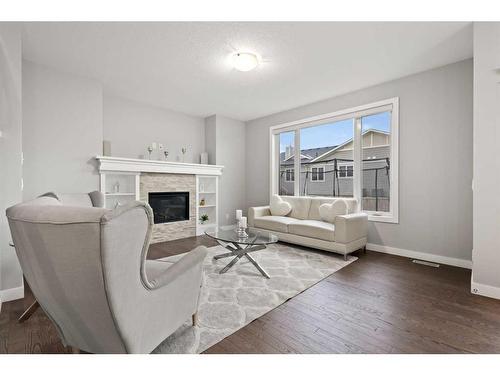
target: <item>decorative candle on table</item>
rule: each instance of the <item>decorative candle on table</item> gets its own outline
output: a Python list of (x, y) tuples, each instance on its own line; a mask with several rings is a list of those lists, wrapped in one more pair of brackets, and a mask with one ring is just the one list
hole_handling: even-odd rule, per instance
[(240, 237), (241, 232), (242, 234), (241, 222), (242, 214), (242, 210), (236, 210), (236, 222), (237, 220), (236, 227), (236, 231)]
[(247, 217), (243, 217), (243, 215), (239, 221), (238, 228), (238, 237), (242, 238), (247, 237), (248, 237), (248, 234), (246, 233), (247, 221)]

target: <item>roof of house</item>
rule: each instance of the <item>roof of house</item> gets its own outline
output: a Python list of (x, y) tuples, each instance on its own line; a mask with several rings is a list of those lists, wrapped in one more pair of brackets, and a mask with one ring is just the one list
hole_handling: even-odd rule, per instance
[[(338, 146), (326, 146), (328, 147), (323, 147), (301, 150), (301, 161), (303, 165), (323, 154), (337, 147)], [(285, 152), (280, 152), (280, 159), (281, 165), (293, 165), (294, 163), (293, 159), (293, 155), (292, 155), (285, 159)]]
[[(314, 162), (330, 154), (331, 155), (335, 153), (335, 151), (348, 144), (352, 141), (352, 137), (344, 142), (338, 145), (332, 146), (328, 146), (324, 147), (301, 150), (301, 164), (307, 164), (311, 162)], [(280, 165), (294, 165), (293, 154), (286, 158), (285, 157), (285, 152), (280, 152)], [(363, 136), (364, 135), (370, 132), (385, 134), (390, 134), (387, 132), (375, 129), (369, 129), (363, 132)]]
[[(309, 162), (315, 162), (324, 158), (327, 156), (332, 156), (335, 152), (353, 141), (353, 138), (351, 138), (336, 146), (331, 148), (331, 149), (316, 157), (312, 160)], [(377, 133), (387, 135), (391, 133), (384, 131), (376, 129), (367, 129), (362, 133), (362, 137), (363, 136), (369, 133)]]

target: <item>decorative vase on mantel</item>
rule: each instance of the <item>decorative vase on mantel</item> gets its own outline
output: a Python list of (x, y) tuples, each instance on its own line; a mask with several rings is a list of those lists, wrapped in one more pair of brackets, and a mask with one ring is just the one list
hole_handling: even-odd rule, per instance
[(185, 146), (181, 148), (182, 158), (181, 162), (182, 161), (183, 164), (185, 161), (185, 155), (187, 152), (187, 147)]

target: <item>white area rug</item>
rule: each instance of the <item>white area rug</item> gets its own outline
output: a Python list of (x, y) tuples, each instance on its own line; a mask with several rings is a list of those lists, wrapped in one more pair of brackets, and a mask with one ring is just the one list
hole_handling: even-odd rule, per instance
[[(222, 246), (210, 247), (204, 263), (204, 277), (199, 310), (199, 327), (192, 327), (191, 320), (187, 322), (155, 349), (154, 353), (200, 353), (269, 311), (280, 305), (328, 276), (356, 260), (354, 256), (349, 256), (347, 262), (339, 255), (308, 250), (283, 244), (274, 244), (265, 249), (251, 254), (267, 272), (271, 278), (266, 280), (249, 261), (243, 258), (225, 274), (217, 273), (233, 258), (224, 258), (216, 261), (212, 259), (214, 255), (227, 252)], [(183, 255), (166, 258), (172, 260)]]

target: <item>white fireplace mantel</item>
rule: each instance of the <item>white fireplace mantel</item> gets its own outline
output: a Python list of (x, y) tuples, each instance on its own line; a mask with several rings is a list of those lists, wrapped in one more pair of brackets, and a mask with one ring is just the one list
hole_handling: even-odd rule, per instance
[[(156, 173), (165, 174), (160, 180), (168, 178), (167, 174), (183, 174), (196, 176), (192, 180), (195, 185), (195, 216), (186, 222), (194, 221), (196, 225), (191, 235), (201, 235), (207, 230), (212, 229), (218, 226), (218, 181), (224, 167), (217, 165), (198, 164), (127, 158), (103, 156), (94, 156), (98, 163), (98, 168), (100, 176), (100, 190), (104, 195), (104, 208), (113, 208), (119, 205), (128, 203), (132, 200), (141, 200), (141, 180), (147, 178), (146, 173)], [(154, 224), (153, 233), (160, 225), (164, 234), (170, 231), (179, 232), (178, 226), (184, 222), (180, 222)], [(202, 222), (198, 219), (203, 215), (207, 215), (209, 219)], [(142, 200), (148, 201), (147, 197), (142, 196)], [(194, 226), (189, 224), (188, 229)]]
[(95, 158), (98, 162), (98, 166), (99, 172), (130, 172), (171, 173), (182, 174), (205, 175), (220, 176), (224, 167), (218, 165), (198, 164), (164, 161), (115, 157), (101, 156), (96, 156)]

